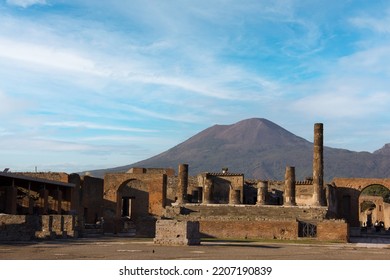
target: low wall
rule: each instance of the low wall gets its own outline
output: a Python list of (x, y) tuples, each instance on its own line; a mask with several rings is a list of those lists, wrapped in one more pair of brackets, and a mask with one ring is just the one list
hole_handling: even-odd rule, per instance
[(239, 221), (235, 220), (231, 221), (225, 220), (224, 221), (218, 220), (200, 220), (200, 232), (202, 237), (224, 238), (251, 239), (263, 238), (268, 239), (283, 239), (294, 240), (298, 238), (298, 222), (293, 220), (291, 221), (245, 221), (241, 220)]
[(343, 220), (326, 220), (319, 222), (317, 225), (317, 239), (323, 241), (337, 241), (348, 242), (349, 240), (349, 225)]
[(77, 232), (75, 229), (75, 217), (71, 215), (44, 215), (40, 216), (30, 215), (14, 215), (0, 214), (0, 241), (24, 241), (45, 238), (58, 238), (77, 237)]

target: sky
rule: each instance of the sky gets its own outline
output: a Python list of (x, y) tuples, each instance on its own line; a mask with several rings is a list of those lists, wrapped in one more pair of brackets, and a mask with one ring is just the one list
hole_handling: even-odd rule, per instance
[(79, 0), (0, 0), (0, 169), (8, 168), (12, 171), (56, 171), (75, 172), (126, 165), (154, 156), (186, 140), (197, 133), (215, 124), (232, 124), (247, 118), (265, 118), (308, 140), (313, 142), (313, 124), (320, 122), (324, 124), (324, 142), (326, 146), (351, 150), (372, 152), (390, 142), (390, 1), (350, 0), (215, 0), (211, 1), (167, 0), (117, 0), (103, 1)]

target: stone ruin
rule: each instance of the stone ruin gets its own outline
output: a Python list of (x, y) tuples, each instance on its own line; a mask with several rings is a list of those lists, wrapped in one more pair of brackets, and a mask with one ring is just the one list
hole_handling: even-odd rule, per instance
[[(369, 213), (373, 217), (387, 217), (381, 210), (390, 212), (390, 207), (386, 201), (382, 200), (377, 208), (366, 214), (359, 213), (360, 194), (363, 189), (373, 184), (380, 184), (390, 190), (390, 179), (379, 179), (335, 178), (331, 184), (324, 184), (323, 167), (323, 124), (314, 124), (313, 176), (304, 181), (295, 181), (295, 167), (286, 165), (284, 181), (249, 180), (244, 178), (244, 174), (229, 172), (227, 168), (220, 172), (207, 172), (189, 177), (189, 164), (179, 164), (177, 177), (172, 168), (133, 168), (125, 173), (107, 173), (103, 179), (75, 174), (55, 173), (25, 173), (21, 174), (0, 172), (0, 214), (0, 240), (6, 240), (12, 236), (20, 236), (21, 239), (29, 238), (57, 238), (109, 234), (154, 237), (156, 244), (196, 244), (201, 237), (218, 238), (261, 238), (284, 239), (313, 238), (320, 240), (334, 240), (349, 241), (349, 226), (358, 227)], [(15, 219), (4, 215), (14, 215)], [(68, 217), (72, 217), (72, 222), (68, 222)]]
[(199, 222), (195, 221), (183, 221), (162, 219), (156, 221), (156, 229), (154, 241), (155, 244), (164, 245), (200, 245)]

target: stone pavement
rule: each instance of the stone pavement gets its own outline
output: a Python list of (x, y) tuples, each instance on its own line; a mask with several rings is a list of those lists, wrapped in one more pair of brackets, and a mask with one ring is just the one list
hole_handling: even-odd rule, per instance
[(7, 260), (114, 260), (195, 260), (215, 259), (220, 260), (319, 260), (390, 260), (390, 244), (370, 243), (312, 243), (308, 244), (295, 242), (291, 243), (282, 242), (224, 241), (219, 240), (211, 241), (204, 241), (198, 246), (167, 246), (155, 245), (151, 239), (144, 239), (120, 237), (103, 237), (99, 238), (86, 238), (33, 242), (16, 242), (0, 243), (0, 259)]

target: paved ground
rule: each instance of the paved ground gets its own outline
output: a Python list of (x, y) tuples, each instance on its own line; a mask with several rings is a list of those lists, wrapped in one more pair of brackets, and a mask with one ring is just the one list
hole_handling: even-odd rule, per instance
[(243, 260), (247, 259), (254, 260), (260, 259), (271, 260), (374, 260), (390, 260), (390, 244), (357, 243), (341, 244), (304, 244), (277, 242), (273, 243), (267, 242), (256, 242), (208, 241), (199, 246), (162, 246), (154, 245), (152, 239), (146, 239), (110, 237), (102, 238), (88, 238), (69, 240), (61, 240), (37, 242), (16, 242), (0, 243), (0, 259), (7, 260), (55, 260), (59, 259), (84, 260), (99, 260), (103, 259), (112, 260), (160, 260), (165, 259), (169, 260), (182, 259), (200, 260), (205, 259), (238, 259)]

